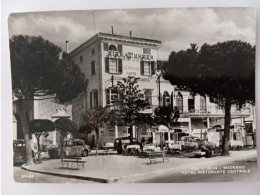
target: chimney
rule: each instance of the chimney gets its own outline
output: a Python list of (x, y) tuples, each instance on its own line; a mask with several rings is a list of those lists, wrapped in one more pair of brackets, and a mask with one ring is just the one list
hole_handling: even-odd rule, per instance
[(69, 53), (69, 47), (68, 49), (69, 43), (69, 41), (66, 40), (66, 53)]
[(113, 26), (111, 26), (112, 36), (113, 34)]
[(132, 31), (129, 31), (130, 37), (131, 39), (132, 35)]

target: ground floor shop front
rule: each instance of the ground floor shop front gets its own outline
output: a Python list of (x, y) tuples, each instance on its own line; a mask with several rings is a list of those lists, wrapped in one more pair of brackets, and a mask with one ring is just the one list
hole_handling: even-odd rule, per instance
[[(133, 138), (135, 138), (140, 142), (144, 140), (151, 142), (157, 145), (165, 145), (170, 142), (174, 142), (179, 140), (181, 136), (187, 135), (192, 136), (198, 137), (202, 140), (208, 140), (209, 131), (212, 127), (220, 125), (223, 130), (224, 124), (224, 115), (220, 116), (185, 116), (178, 119), (178, 123), (172, 126), (166, 127), (163, 129), (159, 129), (160, 125), (156, 126), (152, 126), (148, 124), (138, 125), (133, 125), (132, 132)], [(231, 124), (231, 131), (230, 138), (231, 142), (241, 141), (243, 144), (243, 146), (250, 146), (255, 145), (254, 138), (254, 131), (252, 127), (252, 121), (247, 121), (247, 118), (244, 116), (239, 116), (232, 117)], [(109, 125), (105, 124), (99, 131), (99, 140), (94, 132), (89, 135), (87, 140), (88, 144), (94, 146), (98, 139), (100, 144), (110, 143), (114, 143), (115, 139), (122, 137), (127, 137), (131, 134), (129, 126)]]

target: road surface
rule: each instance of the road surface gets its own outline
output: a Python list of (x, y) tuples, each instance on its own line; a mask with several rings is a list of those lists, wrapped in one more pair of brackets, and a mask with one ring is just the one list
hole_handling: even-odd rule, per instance
[(201, 182), (205, 183), (210, 182), (232, 182), (255, 181), (257, 178), (257, 166), (256, 157), (249, 157), (251, 158), (241, 160), (237, 160), (229, 162), (227, 161), (217, 166), (209, 167), (202, 169), (196, 167), (189, 169), (181, 169), (173, 173), (149, 179), (136, 181), (142, 183), (186, 183)]

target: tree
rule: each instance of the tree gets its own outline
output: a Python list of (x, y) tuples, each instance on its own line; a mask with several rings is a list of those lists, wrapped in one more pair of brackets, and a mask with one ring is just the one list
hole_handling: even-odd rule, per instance
[(93, 131), (92, 130), (89, 124), (85, 124), (85, 125), (80, 126), (79, 130), (78, 130), (80, 134), (83, 134), (85, 139), (85, 143), (87, 143), (87, 139), (88, 135), (89, 134)]
[(164, 78), (180, 88), (191, 91), (193, 94), (208, 95), (211, 101), (225, 108), (225, 112), (224, 137), (222, 147), (222, 155), (229, 155), (230, 126), (231, 118), (231, 104), (239, 104), (240, 106), (244, 103), (254, 103), (255, 97), (255, 46), (253, 47), (248, 43), (240, 41), (227, 41), (225, 42), (211, 45), (205, 44), (201, 47), (199, 51), (195, 44), (191, 44), (191, 49), (187, 49), (186, 51), (172, 52), (167, 63), (165, 63), (164, 70)]
[(61, 152), (60, 156), (61, 155), (63, 154), (63, 142), (65, 137), (70, 133), (75, 133), (77, 130), (76, 124), (71, 120), (67, 118), (60, 118), (56, 120), (55, 123), (56, 130), (60, 133)]
[(76, 97), (76, 95), (86, 89), (87, 83), (80, 71), (79, 67), (72, 62), (68, 55), (62, 55), (63, 59), (59, 59), (60, 57), (61, 49), (57, 46), (47, 40), (44, 40), (40, 35), (39, 37), (18, 35), (19, 36), (14, 36), (9, 40), (12, 77), (12, 89), (14, 94), (21, 102), (21, 114), (20, 116), (23, 132), (26, 147), (27, 159), (27, 164), (30, 165), (33, 163), (29, 136), (28, 116), (29, 108), (29, 103), (36, 99), (41, 100), (48, 98), (55, 98), (57, 102), (62, 103), (69, 101)]
[(96, 156), (97, 154), (99, 139), (100, 135), (99, 134), (99, 128), (104, 126), (102, 125), (107, 121), (108, 117), (107, 113), (105, 108), (98, 106), (99, 107), (95, 107), (88, 111), (83, 115), (83, 119), (86, 125), (80, 128), (83, 132), (88, 133), (92, 131), (93, 130), (95, 131), (97, 140), (96, 143)]
[(46, 135), (48, 132), (56, 130), (55, 129), (55, 125), (52, 121), (45, 119), (35, 119), (30, 121), (29, 126), (30, 133), (34, 134), (37, 140), (38, 151), (40, 151), (40, 138), (42, 135)]
[(145, 109), (150, 108), (150, 106), (147, 100), (143, 99), (144, 95), (139, 88), (138, 82), (138, 78), (132, 77), (127, 77), (129, 78), (124, 78), (123, 81), (118, 81), (117, 85), (116, 86), (118, 93), (117, 97), (114, 98), (112, 102), (113, 102), (113, 108), (111, 112), (110, 113), (110, 121), (119, 123), (120, 124), (124, 124), (129, 126), (130, 137), (130, 141), (132, 144), (133, 140), (133, 136), (132, 127), (140, 122), (141, 116), (142, 114), (139, 112)]

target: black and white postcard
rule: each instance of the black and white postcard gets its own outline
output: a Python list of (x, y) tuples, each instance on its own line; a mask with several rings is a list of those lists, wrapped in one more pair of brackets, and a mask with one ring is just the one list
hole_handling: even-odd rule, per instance
[(13, 150), (13, 177), (15, 182), (22, 183), (187, 183), (244, 182), (257, 181), (256, 121), (255, 92), (256, 26), (256, 9), (252, 7), (234, 7), (172, 8), (164, 8), (62, 11), (11, 13), (8, 19), (12, 88), (12, 109), (13, 131)]

